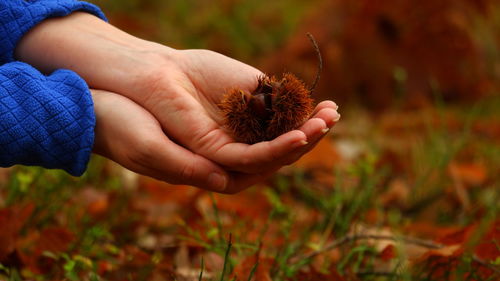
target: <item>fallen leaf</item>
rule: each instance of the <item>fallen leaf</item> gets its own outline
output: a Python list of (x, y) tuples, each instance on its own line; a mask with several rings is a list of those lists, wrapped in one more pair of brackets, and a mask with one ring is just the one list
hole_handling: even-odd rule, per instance
[(474, 251), (477, 256), (482, 259), (488, 261), (493, 262), (500, 258), (500, 220), (498, 220), (492, 224), (488, 231), (481, 240), (480, 243), (476, 246)]
[(411, 189), (407, 182), (401, 179), (396, 178), (392, 180), (389, 184), (389, 186), (385, 192), (380, 195), (380, 199), (382, 204), (387, 207), (387, 206), (391, 206), (404, 207), (407, 205), (407, 201), (410, 194)]
[(485, 165), (481, 163), (465, 163), (451, 162), (448, 167), (448, 172), (452, 178), (463, 183), (467, 187), (472, 187), (479, 186), (485, 183), (488, 177), (487, 174), (487, 169)]
[(387, 261), (391, 260), (391, 259), (395, 258), (396, 254), (394, 245), (393, 244), (389, 244), (391, 245), (387, 245), (380, 253), (379, 256), (382, 260)]
[(10, 254), (14, 251), (16, 246), (16, 242), (19, 237), (19, 232), (24, 225), (32, 214), (35, 207), (34, 203), (27, 203), (27, 204), (0, 209), (0, 263)]
[(473, 232), (476, 226), (477, 225), (470, 225), (468, 226), (463, 228), (457, 231), (444, 235), (436, 240), (439, 244), (440, 243), (447, 245), (463, 244), (464, 243), (468, 240), (470, 236)]
[(301, 159), (294, 163), (294, 166), (307, 169), (326, 169), (329, 171), (341, 160), (340, 156), (336, 147), (332, 141), (331, 138), (325, 137), (308, 153), (304, 155)]
[(98, 217), (106, 213), (108, 209), (109, 205), (109, 193), (97, 189), (93, 187), (88, 186), (81, 190), (77, 196), (79, 204), (83, 204), (86, 210), (90, 215), (94, 217)]
[(180, 205), (191, 204), (195, 198), (203, 192), (203, 191), (197, 188), (191, 186), (179, 185), (173, 185), (168, 183), (153, 179), (148, 177), (140, 176), (138, 182), (139, 180), (139, 191), (144, 193), (148, 195), (154, 202), (158, 203), (162, 203), (173, 202)]
[(60, 227), (50, 227), (45, 229), (40, 233), (40, 237), (37, 243), (36, 252), (41, 255), (45, 251), (53, 252), (54, 253), (65, 252), (73, 241), (75, 240), (75, 235), (67, 229)]

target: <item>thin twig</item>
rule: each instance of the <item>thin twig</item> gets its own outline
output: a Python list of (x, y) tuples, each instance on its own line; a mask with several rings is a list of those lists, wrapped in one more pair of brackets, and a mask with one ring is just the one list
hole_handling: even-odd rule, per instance
[(358, 234), (351, 235), (347, 235), (337, 240), (332, 241), (326, 245), (321, 249), (312, 252), (305, 255), (296, 257), (292, 259), (293, 264), (294, 263), (304, 259), (309, 259), (314, 257), (320, 254), (338, 247), (342, 245), (352, 241), (372, 239), (377, 240), (381, 240), (402, 241), (409, 244), (413, 244), (421, 246), (426, 248), (433, 249), (439, 249), (445, 246), (431, 241), (410, 237), (398, 236), (398, 237), (386, 235), (380, 235)]
[(306, 34), (313, 45), (318, 58), (318, 68), (317, 72), (316, 77), (312, 85), (309, 90), (312, 93), (316, 87), (321, 75), (322, 70), (323, 66), (323, 62), (319, 47), (317, 43), (312, 34), (308, 32)]
[(500, 274), (500, 269), (496, 266), (483, 260), (475, 255), (473, 255), (472, 260), (486, 267), (487, 267), (493, 271), (497, 274)]

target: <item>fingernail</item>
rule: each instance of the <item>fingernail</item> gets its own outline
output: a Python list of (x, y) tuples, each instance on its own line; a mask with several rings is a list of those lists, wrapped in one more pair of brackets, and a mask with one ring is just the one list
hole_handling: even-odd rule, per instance
[(219, 173), (215, 172), (213, 173), (211, 173), (208, 178), (208, 182), (210, 185), (211, 186), (215, 187), (216, 191), (224, 191), (226, 188), (227, 182), (227, 178), (223, 175)]
[(333, 119), (333, 122), (338, 122), (340, 119), (341, 115), (340, 114), (336, 114), (338, 115)]
[(302, 147), (308, 144), (308, 142), (304, 140), (301, 140), (292, 144), (293, 148), (297, 148)]
[(338, 110), (339, 108), (339, 106), (337, 104), (335, 110)]
[(322, 129), (321, 132), (324, 134), (329, 133), (327, 132), (331, 129), (328, 128), (324, 128), (326, 129)]

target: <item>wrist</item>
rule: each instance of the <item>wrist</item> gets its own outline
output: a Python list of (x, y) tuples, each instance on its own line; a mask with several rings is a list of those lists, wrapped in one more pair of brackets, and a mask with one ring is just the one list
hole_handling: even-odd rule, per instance
[[(128, 93), (133, 88), (155, 75), (155, 70), (161, 65), (172, 63), (177, 51), (167, 47), (135, 37), (122, 31), (94, 16), (83, 12), (77, 12), (65, 17), (49, 19), (44, 21), (34, 28), (23, 37), (16, 48), (15, 53), (16, 59), (29, 63), (43, 72), (48, 73), (61, 68), (70, 69), (78, 73), (87, 83), (89, 87), (103, 89), (124, 94)], [(129, 97), (136, 100), (141, 97)]]

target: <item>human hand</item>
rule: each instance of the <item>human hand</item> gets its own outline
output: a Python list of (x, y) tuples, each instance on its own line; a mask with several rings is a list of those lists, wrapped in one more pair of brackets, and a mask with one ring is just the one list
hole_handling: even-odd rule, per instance
[(271, 169), (275, 169), (295, 161), (312, 148), (318, 142), (340, 117), (336, 111), (337, 106), (331, 101), (322, 102), (317, 107), (312, 117), (298, 129), (287, 133), (273, 140), (250, 145), (235, 142), (233, 138), (225, 131), (223, 122), (218, 105), (227, 89), (236, 87), (251, 92), (257, 85), (257, 77), (263, 74), (255, 68), (222, 55), (208, 50), (191, 50), (177, 51), (169, 51), (169, 62), (163, 65), (159, 64), (153, 79), (154, 83), (138, 83), (142, 85), (155, 85), (149, 90), (145, 91), (149, 93), (141, 103), (146, 108), (153, 113), (163, 126), (168, 135), (173, 137), (180, 143), (216, 162), (230, 169), (248, 173), (257, 173)]
[(214, 52), (203, 50), (193, 50), (179, 51), (161, 45), (136, 38), (90, 15), (83, 13), (76, 13), (68, 17), (48, 20), (36, 27), (22, 39), (16, 50), (16, 56), (47, 72), (60, 68), (72, 69), (81, 75), (91, 87), (108, 90), (125, 96), (139, 104), (155, 116), (170, 139), (194, 152), (231, 170), (249, 174), (253, 176), (275, 170), (284, 165), (292, 163), (305, 153), (310, 150), (339, 117), (334, 103), (330, 101), (319, 103), (311, 118), (298, 129), (287, 133), (271, 141), (249, 145), (235, 142), (224, 130), (217, 108), (218, 103), (227, 89), (233, 87), (250, 90), (256, 86), (259, 71), (247, 65)]
[(212, 191), (227, 193), (233, 193), (241, 190), (262, 179), (263, 175), (248, 175), (235, 172), (228, 172), (215, 163), (180, 146), (173, 142), (164, 134), (158, 121), (149, 112), (129, 99), (120, 95), (100, 90), (91, 90), (96, 117), (94, 151), (110, 159), (135, 172), (174, 184), (181, 184), (192, 185)]

